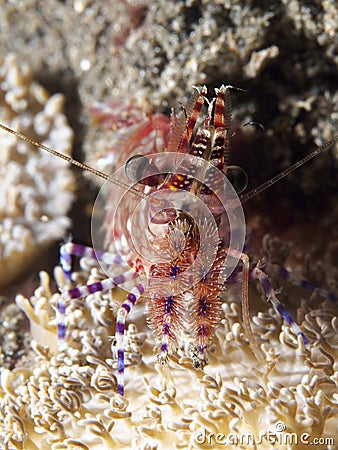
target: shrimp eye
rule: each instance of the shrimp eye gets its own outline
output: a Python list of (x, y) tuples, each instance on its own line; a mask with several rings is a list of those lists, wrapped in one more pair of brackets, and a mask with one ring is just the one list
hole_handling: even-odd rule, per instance
[(234, 166), (230, 166), (226, 167), (226, 171), (225, 174), (226, 176), (237, 193), (239, 193), (243, 192), (246, 188), (248, 184), (248, 177), (246, 172), (241, 167), (233, 165)]
[(136, 183), (139, 183), (150, 186), (158, 186), (161, 176), (155, 164), (148, 157), (141, 155), (136, 155), (130, 158), (129, 158), (125, 165), (125, 173), (129, 180)]
[(142, 176), (146, 167), (149, 163), (147, 158), (145, 156), (139, 155), (135, 155), (128, 159), (125, 165), (125, 173), (127, 177), (128, 177), (130, 181), (137, 182), (141, 180), (144, 177)]

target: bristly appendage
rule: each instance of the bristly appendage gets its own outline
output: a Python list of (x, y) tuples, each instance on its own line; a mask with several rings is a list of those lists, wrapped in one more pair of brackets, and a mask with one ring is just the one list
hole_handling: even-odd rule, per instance
[[(69, 242), (61, 247), (60, 260), (66, 282), (57, 305), (59, 348), (66, 344), (66, 306), (71, 300), (99, 292), (103, 292), (125, 284), (134, 283), (134, 287), (130, 288), (123, 303), (118, 309), (113, 350), (116, 355), (118, 368), (117, 373), (118, 393), (124, 395), (124, 338), (126, 318), (134, 305), (144, 296), (148, 305), (148, 321), (156, 337), (159, 361), (165, 362), (168, 356), (175, 351), (185, 331), (189, 329), (191, 344), (191, 357), (196, 368), (203, 368), (207, 362), (206, 353), (215, 328), (219, 323), (221, 315), (221, 303), (226, 284), (232, 282), (236, 277), (226, 279), (223, 272), (225, 258), (229, 255), (237, 258), (243, 266), (238, 280), (242, 285), (242, 306), (244, 327), (251, 347), (258, 360), (264, 364), (264, 357), (257, 343), (250, 324), (248, 300), (248, 279), (257, 279), (261, 285), (266, 298), (308, 348), (308, 340), (278, 299), (267, 276), (260, 265), (250, 269), (248, 256), (227, 247), (222, 235), (222, 219), (225, 212), (217, 203), (217, 195), (208, 188), (208, 181), (215, 175), (212, 169), (206, 172), (203, 182), (194, 178), (195, 168), (191, 167), (187, 175), (182, 176), (178, 171), (161, 177), (145, 175), (139, 186), (131, 187), (101, 172), (34, 141), (0, 124), (1, 128), (83, 169), (91, 172), (133, 194), (137, 202), (148, 197), (154, 191), (186, 191), (202, 199), (212, 212), (220, 234), (213, 236), (217, 249), (213, 260), (207, 269), (208, 249), (202, 262), (195, 266), (192, 276), (197, 276), (198, 282), (191, 284), (186, 272), (195, 260), (200, 248), (201, 231), (213, 232), (207, 219), (192, 220), (190, 216), (172, 207), (166, 215), (160, 217), (158, 223), (166, 230), (157, 241), (157, 247), (166, 249), (171, 258), (167, 261), (150, 264), (130, 249), (122, 238), (123, 230), (109, 229), (111, 218), (109, 209), (106, 218), (107, 229), (106, 243), (113, 242), (115, 249), (123, 248), (123, 254), (128, 258), (122, 258), (120, 254), (100, 251)], [(210, 162), (216, 168), (226, 174), (230, 143), (231, 101), (230, 94), (231, 86), (222, 86), (216, 92), (216, 96), (210, 101), (206, 100), (207, 88), (196, 89), (190, 101), (179, 117), (172, 114), (170, 138), (168, 142), (169, 128), (167, 119), (161, 115), (138, 117), (138, 124), (124, 140), (124, 148), (129, 152), (125, 157), (131, 157), (139, 152), (147, 154), (159, 150), (156, 143), (162, 141), (164, 152), (196, 156)], [(71, 265), (73, 256), (80, 257), (85, 256), (111, 265), (116, 268), (117, 274), (104, 280), (85, 286), (71, 287)], [(333, 139), (292, 166), (257, 188), (239, 197), (242, 202), (247, 201), (313, 158), (337, 141), (337, 135)], [(146, 280), (143, 284), (134, 282), (139, 273), (143, 274)], [(321, 288), (318, 293), (329, 299), (337, 300)], [(207, 102), (207, 110), (201, 122), (202, 109)], [(122, 217), (120, 223), (124, 226), (128, 217)], [(308, 282), (302, 281), (299, 285), (309, 287)], [(285, 276), (285, 269), (280, 268), (281, 276)]]

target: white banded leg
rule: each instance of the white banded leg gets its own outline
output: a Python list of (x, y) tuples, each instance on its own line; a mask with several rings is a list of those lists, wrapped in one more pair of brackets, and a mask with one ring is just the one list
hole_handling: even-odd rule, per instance
[(116, 254), (99, 250), (95, 250), (91, 247), (78, 244), (70, 242), (67, 242), (60, 247), (60, 262), (66, 282), (70, 284), (71, 280), (71, 276), (72, 256), (79, 257), (79, 258), (84, 257), (95, 260), (104, 262), (107, 264), (121, 265), (124, 261), (120, 254)]
[(139, 275), (133, 270), (129, 270), (124, 273), (116, 276), (112, 278), (108, 278), (92, 284), (72, 288), (64, 291), (60, 296), (57, 303), (57, 326), (58, 348), (61, 348), (65, 340), (66, 325), (65, 324), (65, 315), (66, 303), (74, 299), (82, 298), (90, 294), (97, 292), (105, 292), (118, 286), (137, 277)]
[(115, 334), (115, 342), (117, 354), (118, 368), (117, 376), (118, 390), (118, 394), (124, 396), (124, 343), (125, 325), (126, 317), (144, 291), (143, 285), (137, 284), (129, 293), (126, 298), (124, 302), (119, 308), (117, 314)]
[(267, 301), (271, 302), (275, 310), (285, 321), (290, 327), (293, 332), (296, 336), (301, 336), (305, 346), (309, 351), (309, 344), (308, 340), (304, 334), (300, 329), (298, 325), (291, 316), (284, 306), (278, 299), (272, 286), (267, 276), (260, 268), (258, 263), (256, 267), (252, 271), (252, 275), (253, 279), (257, 279), (261, 286), (266, 297)]

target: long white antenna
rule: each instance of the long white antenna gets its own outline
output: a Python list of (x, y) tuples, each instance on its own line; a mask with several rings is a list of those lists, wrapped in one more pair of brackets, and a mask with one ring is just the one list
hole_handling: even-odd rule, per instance
[(47, 146), (37, 142), (21, 133), (14, 130), (0, 123), (0, 128), (12, 134), (38, 148), (40, 148), (48, 152), (53, 155), (58, 157), (70, 163), (75, 166), (92, 173), (97, 176), (114, 184), (122, 188), (127, 191), (131, 192), (141, 198), (146, 198), (146, 195), (134, 188), (118, 180), (113, 178), (107, 174), (78, 161)]
[[(147, 197), (145, 194), (119, 180), (112, 178), (107, 174), (98, 170), (78, 161), (47, 146), (37, 142), (21, 133), (14, 130), (0, 123), (0, 128), (38, 148), (40, 148), (74, 165), (116, 185), (130, 192), (143, 199)], [(256, 196), (294, 171), (321, 153), (336, 142), (338, 139), (338, 135), (337, 135), (320, 147), (316, 149), (306, 156), (294, 164), (264, 183), (245, 194), (239, 196), (241, 203), (243, 203)]]
[(316, 149), (302, 159), (297, 162), (286, 169), (269, 180), (245, 194), (239, 196), (241, 203), (243, 203), (259, 194), (297, 169), (307, 162), (315, 157), (321, 153), (326, 149), (335, 143), (338, 139), (338, 134), (326, 143), (320, 147)]

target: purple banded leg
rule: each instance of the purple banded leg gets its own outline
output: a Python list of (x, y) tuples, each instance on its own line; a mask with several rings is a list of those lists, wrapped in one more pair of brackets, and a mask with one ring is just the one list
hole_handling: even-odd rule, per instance
[(130, 292), (127, 297), (123, 304), (119, 308), (117, 314), (115, 336), (117, 356), (118, 366), (117, 380), (117, 384), (118, 394), (124, 396), (124, 337), (126, 316), (130, 311), (144, 291), (143, 285), (137, 284)]
[(72, 253), (68, 251), (70, 245), (74, 245), (71, 243), (65, 243), (67, 244), (63, 244), (60, 248), (60, 251), (59, 258), (65, 281), (68, 286), (71, 284), (71, 280), (72, 260)]
[(122, 257), (118, 254), (95, 250), (91, 247), (85, 246), (71, 242), (67, 242), (61, 246), (60, 251), (60, 262), (66, 282), (70, 285), (71, 279), (71, 274), (72, 256), (79, 257), (86, 257), (95, 260), (105, 262), (106, 264), (110, 264), (121, 265), (123, 261)]
[(87, 296), (96, 292), (105, 292), (137, 277), (139, 275), (134, 271), (129, 269), (126, 273), (118, 275), (112, 278), (108, 278), (92, 284), (73, 288), (66, 290), (61, 294), (57, 303), (57, 324), (58, 348), (61, 349), (65, 340), (65, 316), (66, 302)]
[(65, 309), (66, 309), (64, 296), (61, 294), (58, 299), (57, 302), (56, 316), (57, 322), (57, 342), (58, 350), (60, 351), (65, 341), (66, 326), (65, 323)]
[(312, 284), (304, 279), (298, 279), (294, 277), (292, 273), (283, 267), (275, 266), (274, 269), (277, 274), (288, 281), (294, 285), (301, 287), (308, 290), (308, 291), (312, 292), (316, 291), (320, 296), (333, 302), (338, 302), (338, 296), (324, 289)]
[(255, 267), (252, 271), (252, 275), (253, 279), (257, 279), (260, 283), (265, 295), (267, 299), (273, 306), (276, 311), (286, 322), (290, 327), (294, 334), (298, 336), (301, 336), (303, 341), (306, 348), (309, 349), (309, 343), (306, 337), (297, 324), (293, 319), (280, 301), (279, 301), (269, 280), (265, 273), (258, 267)]
[(158, 360), (163, 363), (167, 360), (168, 354), (169, 342), (169, 338), (170, 324), (171, 320), (170, 315), (166, 315), (165, 321), (162, 328), (162, 339), (160, 348), (160, 352), (158, 356)]
[[(303, 288), (311, 292), (315, 292), (324, 298), (333, 302), (338, 302), (338, 296), (327, 290), (312, 284), (306, 280), (297, 278), (289, 271), (283, 267), (277, 266), (272, 266), (275, 273), (292, 284), (299, 287)], [(242, 279), (242, 274), (239, 269), (235, 269), (234, 271), (226, 281), (227, 284), (236, 284), (241, 283)], [(251, 282), (254, 278), (253, 273), (254, 269), (250, 269), (249, 278)]]

